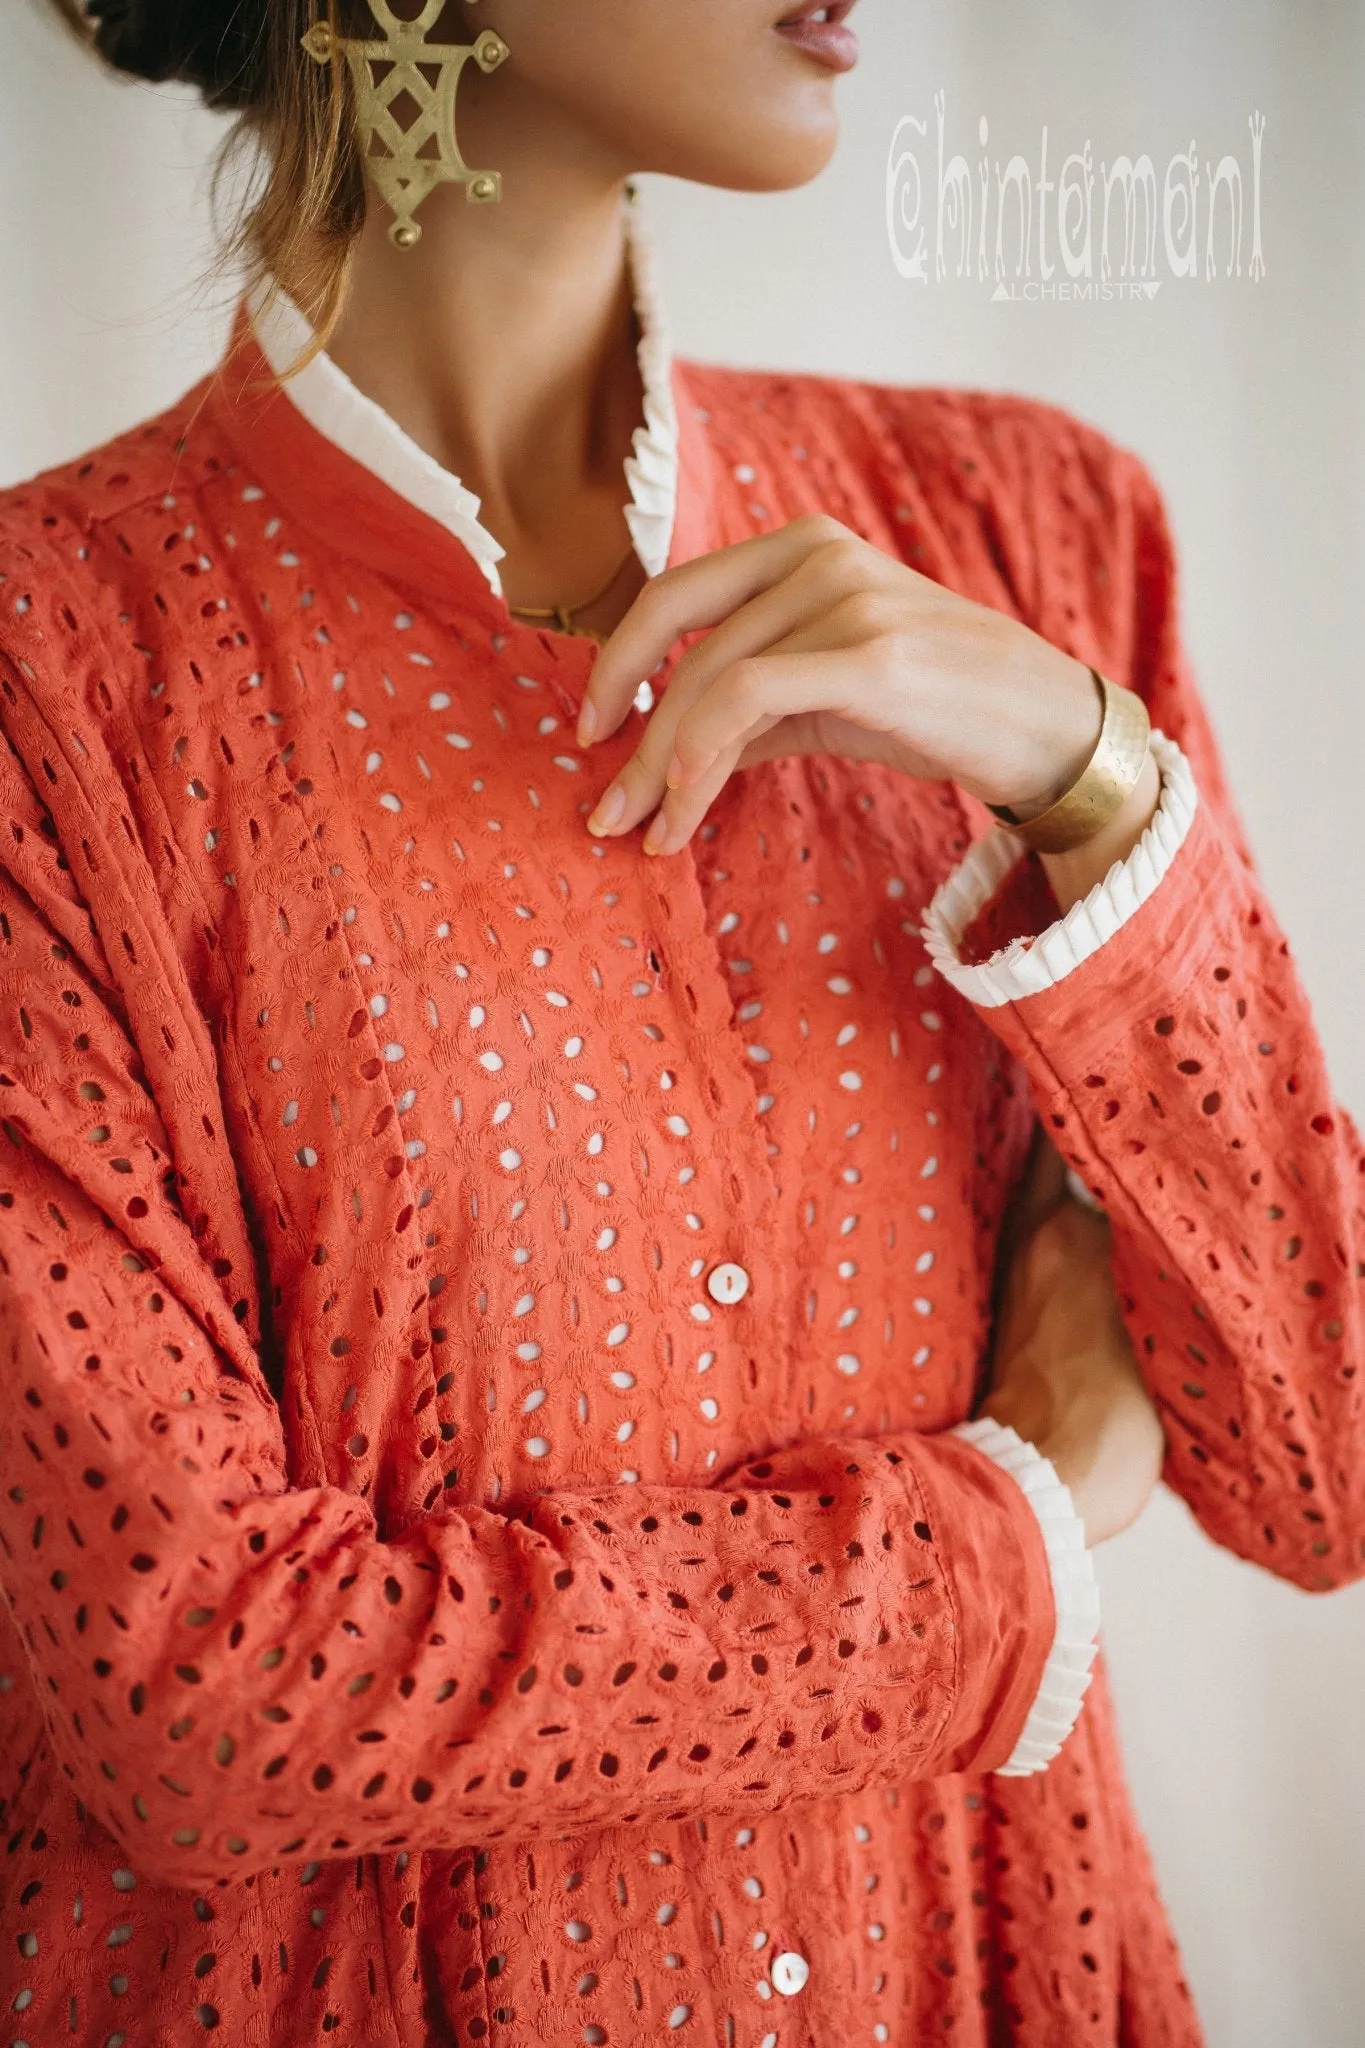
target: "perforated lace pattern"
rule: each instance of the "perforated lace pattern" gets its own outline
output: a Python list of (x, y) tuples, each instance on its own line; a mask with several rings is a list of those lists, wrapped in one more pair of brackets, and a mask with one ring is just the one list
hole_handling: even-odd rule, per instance
[[(1126, 1310), (1170, 1435), (1169, 1477), (1218, 1540), (1310, 1587), (1360, 1572), (1358, 1165), (1285, 950), (1242, 851), (1176, 637), (1170, 544), (1151, 483), (1131, 458), (1060, 414), (1019, 401), (676, 366), (684, 476), (674, 554), (721, 545), (818, 507), (1137, 687), (1192, 766), (1202, 799), (1179, 858), (1137, 914), (1053, 990), (980, 1012), (933, 971), (921, 911), (987, 820), (951, 792), (837, 760), (783, 761), (735, 777), (689, 856), (661, 863), (588, 839), (582, 818), (639, 725), (584, 760), (571, 741), (587, 650), (513, 626), (454, 540), (266, 406), (196, 391), (167, 417), (0, 503), (0, 1216), (7, 1396), (0, 1410), (0, 1573), (5, 1589), (0, 2005), (16, 2042), (149, 2042), (628, 2044), (674, 2038), (750, 2048), (906, 2041), (1196, 2043), (1199, 2033), (1118, 1768), (1103, 1675), (1048, 1770), (1001, 1779), (1040, 1682), (1055, 1620), (1044, 1543), (1015, 1479), (949, 1430), (972, 1406), (998, 1222), (1039, 1106), (1070, 1164), (1114, 1214)], [(963, 943), (980, 958), (1051, 915), (1026, 862)], [(718, 1300), (707, 1280), (721, 1263), (744, 1268), (748, 1293)]]

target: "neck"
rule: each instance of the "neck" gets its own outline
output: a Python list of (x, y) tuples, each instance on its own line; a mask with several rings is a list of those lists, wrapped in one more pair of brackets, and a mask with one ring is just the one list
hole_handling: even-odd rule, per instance
[(481, 501), (481, 519), (508, 551), (501, 570), (508, 600), (515, 605), (571, 604), (599, 586), (628, 550), (623, 469), (643, 407), (631, 282), (623, 223), (624, 175), (534, 174), (520, 153), (513, 189), (499, 205), (469, 205), (459, 187), (439, 188), (421, 210), (422, 241), (413, 252), (396, 251), (387, 239), (388, 211), (375, 196), (354, 258), (345, 309), (328, 349), (340, 368), (434, 458), (458, 474)]

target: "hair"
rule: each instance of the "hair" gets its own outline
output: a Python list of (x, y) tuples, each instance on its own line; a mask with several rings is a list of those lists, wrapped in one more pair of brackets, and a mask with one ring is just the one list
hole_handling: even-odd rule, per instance
[(207, 105), (239, 116), (219, 158), (214, 197), (222, 190), (223, 176), (244, 145), (260, 159), (262, 175), (239, 206), (226, 235), (225, 257), (243, 266), (250, 281), (274, 280), (306, 314), (324, 346), (342, 310), (350, 254), (365, 218), (364, 175), (347, 66), (340, 52), (321, 65), (302, 48), (302, 38), (315, 22), (326, 20), (337, 33), (352, 32), (370, 18), (365, 0), (51, 0), (67, 23), (115, 70), (151, 82), (181, 82), (197, 87)]

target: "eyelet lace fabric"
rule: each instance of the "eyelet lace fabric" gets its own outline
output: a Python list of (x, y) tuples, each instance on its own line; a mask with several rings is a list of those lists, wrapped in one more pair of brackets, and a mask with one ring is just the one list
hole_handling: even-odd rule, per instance
[[(1361, 1573), (1359, 1146), (1330, 1096), (1303, 994), (1242, 846), (1178, 641), (1170, 541), (1152, 483), (1134, 459), (1060, 413), (1020, 401), (674, 364), (680, 479), (673, 561), (823, 508), (929, 575), (1011, 612), (1143, 694), (1201, 793), (1185, 840), (1147, 900), (1054, 986), (986, 1008), (937, 973), (920, 931), (923, 909), (987, 822), (955, 792), (831, 758), (773, 762), (735, 776), (688, 855), (661, 862), (585, 834), (584, 818), (639, 725), (583, 758), (570, 737), (591, 654), (581, 642), (515, 625), (458, 537), (332, 445), (247, 362), (116, 444), (0, 499), (0, 1296), (8, 1395), (0, 1411), (1, 1790), (0, 2001), (12, 2041), (426, 2044), (710, 2042), (745, 2048), (887, 2042), (1196, 2044), (1200, 2032), (1122, 1781), (1101, 1665), (1055, 1761), (1008, 1778), (1057, 1630), (1047, 1546), (1022, 1486), (956, 1429), (974, 1405), (998, 1224), (1040, 1113), (1071, 1168), (1112, 1214), (1123, 1306), (1169, 1433), (1168, 1477), (1217, 1541), (1309, 1588)], [(953, 942), (964, 964), (987, 959), (1056, 918), (1028, 860)]]

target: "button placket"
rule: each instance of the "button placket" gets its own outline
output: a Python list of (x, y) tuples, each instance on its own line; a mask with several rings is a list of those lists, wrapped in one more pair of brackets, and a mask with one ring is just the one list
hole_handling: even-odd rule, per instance
[[(639, 881), (654, 915), (645, 920), (662, 962), (662, 991), (687, 1029), (691, 1070), (701, 1086), (706, 1121), (705, 1180), (713, 1192), (710, 1210), (697, 1209), (716, 1230), (711, 1261), (694, 1260), (687, 1272), (687, 1316), (695, 1325), (711, 1325), (719, 1316), (740, 1315), (727, 1334), (736, 1347), (747, 1343), (739, 1301), (751, 1293), (756, 1261), (766, 1271), (783, 1270), (790, 1256), (776, 1240), (783, 1223), (783, 1205), (749, 1063), (733, 1016), (733, 1000), (697, 870), (695, 849), (690, 845), (667, 863), (643, 862)], [(785, 1389), (779, 1378), (791, 1343), (783, 1309), (774, 1322), (770, 1303), (765, 1316), (767, 1366), (729, 1376), (725, 1422), (737, 1451), (766, 1437), (766, 1418), (782, 1404)], [(723, 1257), (727, 1239), (741, 1242), (752, 1263), (747, 1268)], [(735, 1291), (714, 1294), (709, 1275), (733, 1268), (724, 1287)], [(716, 1398), (708, 1392), (701, 1406), (706, 1422), (717, 1421)]]

